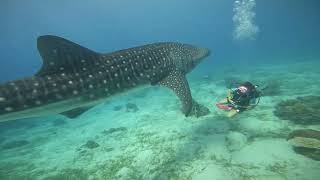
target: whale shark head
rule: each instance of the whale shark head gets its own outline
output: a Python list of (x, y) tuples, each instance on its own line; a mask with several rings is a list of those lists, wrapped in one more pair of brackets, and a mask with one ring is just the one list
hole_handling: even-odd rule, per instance
[(191, 71), (204, 59), (208, 56), (210, 55), (210, 50), (206, 48), (197, 47), (192, 45), (186, 44), (181, 44), (177, 50), (172, 53), (173, 58), (175, 61), (176, 66), (182, 71), (186, 73), (190, 72)]
[(192, 55), (190, 59), (186, 59), (189, 61), (187, 62), (189, 65), (189, 71), (191, 70), (203, 60), (210, 55), (210, 50), (206, 48), (196, 47), (193, 47), (189, 48), (189, 51), (193, 52), (192, 53)]

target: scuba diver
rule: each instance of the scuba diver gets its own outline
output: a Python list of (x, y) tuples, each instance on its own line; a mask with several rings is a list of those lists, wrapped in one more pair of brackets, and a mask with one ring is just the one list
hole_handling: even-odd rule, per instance
[(247, 110), (251, 109), (258, 105), (258, 104), (260, 100), (261, 92), (257, 89), (258, 87), (249, 82), (245, 82), (235, 87), (237, 88), (231, 88), (228, 94), (227, 98), (224, 99), (218, 102), (216, 105), (219, 109), (222, 109), (226, 111), (229, 111), (227, 115), (228, 117), (232, 117), (238, 113)]

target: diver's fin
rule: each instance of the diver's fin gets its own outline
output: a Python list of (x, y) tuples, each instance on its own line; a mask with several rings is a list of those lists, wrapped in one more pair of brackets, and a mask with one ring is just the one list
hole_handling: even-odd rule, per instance
[(182, 109), (183, 113), (187, 116), (189, 115), (192, 109), (192, 97), (190, 91), (190, 89), (188, 83), (184, 74), (177, 70), (170, 72), (170, 74), (159, 82), (160, 85), (165, 86), (169, 88), (174, 91), (177, 96), (178, 96), (180, 100), (182, 105)]
[(89, 68), (96, 64), (99, 59), (100, 54), (97, 53), (79, 45), (63, 38), (55, 36), (48, 35), (38, 37), (37, 42), (37, 47), (40, 54), (43, 60), (43, 64), (40, 70), (36, 75), (39, 76), (48, 75), (59, 72), (63, 73), (74, 72), (86, 70), (82, 68)]
[(76, 118), (87, 111), (94, 106), (90, 106), (88, 107), (81, 107), (77, 108), (67, 111), (60, 113), (61, 114), (67, 117), (72, 119)]

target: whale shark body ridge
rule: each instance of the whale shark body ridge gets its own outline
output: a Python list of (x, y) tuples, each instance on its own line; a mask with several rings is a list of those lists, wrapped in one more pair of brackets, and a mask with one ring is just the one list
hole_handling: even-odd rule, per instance
[(108, 98), (112, 97), (120, 93), (146, 85), (159, 85), (167, 87), (175, 92), (181, 102), (183, 112), (187, 117), (192, 110), (193, 102), (188, 83), (185, 76), (189, 72), (206, 57), (209, 55), (209, 50), (204, 48), (199, 48), (191, 45), (174, 42), (165, 42), (155, 43), (117, 51), (110, 53), (98, 53), (63, 38), (50, 35), (45, 35), (38, 38), (37, 43), (37, 47), (43, 60), (43, 64), (39, 71), (33, 76), (8, 82), (0, 85), (0, 122), (24, 118), (36, 117), (59, 113), (73, 118), (88, 110), (93, 106), (104, 101)]

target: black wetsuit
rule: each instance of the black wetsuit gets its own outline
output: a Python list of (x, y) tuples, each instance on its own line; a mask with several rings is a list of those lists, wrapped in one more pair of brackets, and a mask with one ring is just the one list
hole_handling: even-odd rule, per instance
[(240, 111), (240, 112), (245, 110), (251, 105), (254, 103), (255, 103), (257, 97), (259, 97), (259, 93), (254, 89), (246, 93), (242, 93), (239, 89), (232, 90), (232, 95), (231, 102), (228, 97), (228, 102), (232, 104), (234, 108)]

